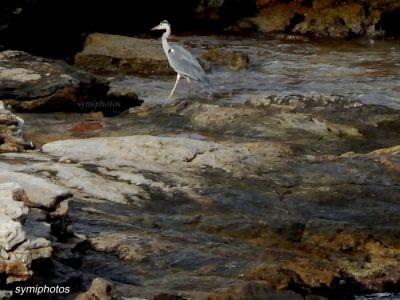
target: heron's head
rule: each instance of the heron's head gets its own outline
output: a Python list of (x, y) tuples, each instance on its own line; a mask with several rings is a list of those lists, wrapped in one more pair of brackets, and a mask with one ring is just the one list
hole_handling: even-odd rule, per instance
[(170, 25), (168, 21), (165, 20), (163, 21), (158, 25), (152, 28), (151, 30), (166, 30), (170, 29)]

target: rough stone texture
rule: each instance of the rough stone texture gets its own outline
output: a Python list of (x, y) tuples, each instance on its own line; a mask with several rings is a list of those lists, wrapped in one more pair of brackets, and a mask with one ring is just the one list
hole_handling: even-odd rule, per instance
[(94, 300), (98, 299), (111, 300), (115, 300), (120, 299), (120, 295), (116, 292), (114, 287), (112, 283), (102, 278), (95, 278), (92, 282), (90, 287), (89, 288), (86, 292), (79, 295), (74, 299), (77, 300)]
[(249, 63), (249, 57), (247, 54), (238, 52), (228, 51), (221, 49), (211, 49), (204, 52), (202, 56), (203, 59), (218, 63), (222, 65), (225, 65), (231, 69), (235, 71), (247, 68)]
[(75, 55), (75, 64), (92, 72), (100, 74), (114, 73), (137, 74), (174, 74), (174, 72), (170, 67), (163, 51), (159, 40), (141, 39), (123, 36), (97, 33), (92, 33), (86, 39), (83, 50)]
[(71, 196), (70, 191), (64, 188), (58, 186), (48, 180), (44, 179), (34, 176), (26, 174), (14, 172), (8, 170), (2, 169), (0, 171), (0, 183), (5, 183), (10, 181), (15, 182), (24, 187), (24, 189), (28, 197), (25, 200), (27, 205), (34, 207), (42, 208), (47, 209), (54, 209), (57, 203), (62, 200)]
[(313, 33), (321, 36), (336, 37), (346, 37), (350, 35), (361, 36), (367, 32), (368, 27), (373, 26), (373, 20), (368, 20), (366, 16), (366, 12), (362, 3), (351, 3), (347, 4), (343, 4), (337, 7), (332, 7), (321, 10), (317, 10), (308, 14), (307, 15), (304, 21), (298, 24), (294, 27), (293, 31), (304, 34), (307, 33)]
[(24, 122), (21, 118), (12, 113), (4, 107), (4, 103), (0, 100), (0, 152), (15, 152), (20, 151), (24, 149), (29, 149), (33, 148), (33, 144), (26, 141), (23, 136), (23, 131), (22, 129)]
[[(251, 96), (246, 103), (234, 105), (191, 101), (187, 103), (172, 102), (162, 110), (156, 106), (129, 116), (129, 120), (140, 125), (144, 121), (155, 120), (164, 136), (146, 135), (91, 138), (51, 142), (42, 146), (42, 152), (14, 153), (0, 156), (0, 169), (53, 181), (55, 185), (68, 188), (75, 197), (70, 200), (69, 212), (77, 236), (87, 236), (71, 245), (59, 243), (55, 256), (59, 271), (52, 280), (64, 280), (74, 274), (87, 285), (93, 278), (101, 276), (110, 280), (123, 296), (150, 299), (300, 299), (348, 298), (361, 293), (387, 291), (398, 286), (400, 276), (399, 203), (400, 160), (399, 111), (381, 106), (363, 105), (345, 97), (325, 95), (313, 96), (269, 96)], [(191, 128), (186, 135), (175, 135), (181, 128)], [(66, 211), (60, 204), (59, 212)]]
[(18, 184), (14, 183), (4, 183), (0, 185), (0, 214), (4, 214), (11, 218), (12, 220), (17, 221), (21, 221), (25, 220), (28, 210), (24, 203), (29, 202), (25, 192)]
[[(399, 32), (394, 29), (396, 22), (392, 22), (399, 13), (400, 3), (395, 1), (382, 1), (378, 0), (356, 1), (341, 1), (325, 0), (303, 1), (291, 0), (293, 1), (257, 1), (258, 13), (253, 17), (247, 18), (243, 21), (237, 23), (245, 29), (254, 24), (258, 30), (262, 32), (279, 32), (309, 34), (320, 37), (350, 37), (367, 35), (372, 37), (385, 35), (390, 36), (398, 36)], [(393, 19), (388, 21), (389, 17)]]
[(92, 75), (67, 64), (64, 62), (32, 56), (24, 52), (7, 50), (0, 53), (0, 61), (1, 65), (0, 74), (0, 98), (4, 104), (9, 105), (15, 110), (26, 111), (81, 111), (81, 112), (98, 110), (111, 111), (121, 111), (129, 107), (141, 104), (136, 97), (132, 98), (128, 97), (113, 97), (107, 94), (109, 87), (104, 83), (98, 80)]
[[(219, 144), (183, 138), (155, 137), (150, 136), (130, 136), (126, 137), (101, 138), (59, 141), (46, 144), (41, 148), (44, 152), (61, 157), (68, 160), (79, 161), (85, 160), (90, 161), (99, 161), (106, 160), (111, 157), (118, 151), (118, 156), (114, 157), (116, 164), (142, 166), (150, 169), (153, 165), (185, 170), (184, 169), (208, 167), (223, 170), (235, 176), (240, 176), (243, 170), (256, 172), (258, 168), (257, 154), (262, 156), (281, 152), (275, 150), (273, 145), (264, 144), (264, 151), (259, 151), (262, 153), (256, 153), (252, 151), (253, 144), (229, 147)], [(282, 149), (282, 153), (286, 150)]]
[(276, 32), (283, 31), (290, 26), (291, 19), (295, 16), (295, 11), (290, 9), (284, 4), (277, 4), (276, 6), (270, 7), (263, 9), (254, 17), (246, 19), (255, 25), (256, 25), (259, 31), (264, 32)]
[[(35, 219), (29, 218), (28, 208), (23, 201), (27, 201), (27, 196), (20, 186), (14, 183), (6, 183), (0, 185), (0, 200), (2, 208), (0, 211), (0, 264), (0, 273), (5, 276), (4, 279), (8, 284), (15, 281), (23, 281), (29, 279), (32, 274), (30, 267), (33, 260), (47, 258), (51, 257), (52, 251), (50, 241), (43, 237), (48, 235), (40, 228), (45, 224)], [(46, 230), (49, 231), (49, 225)]]
[(287, 299), (290, 300), (300, 300), (304, 298), (302, 296), (293, 292), (287, 292), (283, 291), (279, 292), (273, 290), (269, 285), (264, 282), (260, 281), (254, 281), (256, 282), (238, 284), (238, 285), (232, 287), (226, 288), (217, 289), (214, 296), (213, 294), (206, 299), (215, 300), (246, 300), (244, 299), (253, 300), (260, 299), (283, 300)]

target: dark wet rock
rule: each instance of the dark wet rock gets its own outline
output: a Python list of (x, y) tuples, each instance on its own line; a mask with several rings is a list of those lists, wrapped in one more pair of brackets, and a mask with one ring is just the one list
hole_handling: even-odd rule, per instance
[(369, 26), (373, 26), (377, 19), (367, 17), (368, 12), (365, 10), (365, 6), (360, 3), (344, 3), (335, 7), (321, 9), (316, 9), (315, 13), (310, 13), (305, 17), (304, 21), (296, 25), (292, 31), (304, 34), (307, 33), (312, 33), (320, 36), (337, 37), (348, 37), (349, 35), (358, 36), (363, 36), (367, 31)]
[(175, 74), (169, 65), (161, 46), (160, 40), (141, 39), (123, 36), (97, 33), (93, 33), (86, 38), (85, 45), (82, 51), (75, 55), (75, 64), (85, 69), (98, 74), (114, 74), (118, 73), (131, 74)]
[(153, 297), (153, 300), (185, 300), (185, 298), (181, 296), (173, 294), (162, 293), (162, 294), (157, 295)]
[(244, 29), (254, 26), (261, 32), (279, 32), (308, 34), (320, 37), (337, 37), (341, 38), (346, 37), (362, 36), (366, 35), (371, 36), (381, 36), (387, 33), (389, 37), (398, 35), (393, 28), (395, 22), (391, 21), (386, 22), (388, 15), (398, 15), (398, 11), (400, 7), (399, 3), (394, 1), (382, 1), (376, 0), (362, 1), (350, 1), (315, 0), (313, 1), (257, 1), (258, 11), (255, 16), (245, 19), (237, 23), (237, 27), (244, 27)]
[(67, 64), (63, 62), (32, 56), (26, 53), (17, 51), (4, 51), (0, 53), (1, 68), (0, 73), (1, 88), (0, 89), (0, 99), (6, 104), (19, 111), (78, 111), (82, 112), (95, 111), (118, 112), (141, 103), (136, 97), (113, 97), (113, 95), (108, 95), (109, 88), (107, 84), (97, 79), (92, 75)]
[(246, 299), (251, 300), (261, 299), (282, 300), (286, 299), (289, 300), (300, 300), (304, 298), (300, 295), (289, 291), (276, 291), (272, 289), (268, 284), (262, 281), (251, 281), (253, 282), (242, 283), (232, 287), (226, 288), (221, 288), (216, 290), (214, 295), (210, 295), (207, 299), (214, 300), (242, 300)]
[(245, 20), (255, 25), (259, 31), (264, 32), (281, 32), (290, 26), (291, 19), (294, 17), (296, 12), (293, 10), (288, 8), (288, 6), (284, 4), (279, 3), (274, 6), (263, 9), (260, 10), (255, 17), (249, 18)]
[(95, 278), (92, 282), (90, 287), (89, 288), (86, 292), (79, 295), (74, 299), (79, 300), (94, 300), (98, 299), (111, 300), (115, 300), (120, 299), (120, 295), (118, 293), (115, 289), (112, 283), (102, 278)]
[(211, 49), (204, 52), (202, 56), (203, 59), (213, 62), (226, 66), (232, 70), (239, 70), (247, 68), (249, 63), (249, 57), (247, 54), (243, 53), (230, 51), (226, 51), (221, 49)]
[(307, 295), (305, 298), (305, 300), (327, 300), (328, 298), (318, 295)]
[(0, 152), (16, 152), (21, 151), (25, 149), (30, 149), (34, 148), (33, 143), (26, 141), (23, 135), (23, 127), (24, 121), (19, 117), (9, 111), (5, 109), (4, 105), (2, 101), (0, 101)]

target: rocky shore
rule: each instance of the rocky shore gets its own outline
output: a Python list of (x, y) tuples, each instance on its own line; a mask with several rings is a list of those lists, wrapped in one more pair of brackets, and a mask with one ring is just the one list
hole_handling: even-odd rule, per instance
[[(48, 143), (38, 150), (0, 156), (1, 168), (0, 179), (6, 200), (4, 224), (16, 224), (10, 229), (12, 239), (2, 240), (2, 250), (8, 284), (15, 280), (29, 279), (32, 274), (30, 259), (14, 269), (8, 265), (19, 263), (21, 249), (32, 259), (51, 257), (53, 276), (40, 278), (46, 282), (67, 285), (81, 280), (83, 285), (74, 286), (76, 293), (96, 277), (104, 277), (113, 283), (93, 282), (97, 294), (111, 286), (112, 294), (149, 299), (244, 299), (310, 299), (311, 295), (333, 299), (351, 299), (353, 295), (381, 291), (397, 291), (400, 277), (398, 259), (400, 252), (398, 218), (400, 208), (397, 202), (399, 197), (400, 159), (398, 128), (399, 112), (389, 108), (364, 105), (344, 98), (323, 96), (313, 98), (289, 96), (252, 98), (244, 105), (228, 106), (196, 102), (172, 104), (162, 111), (157, 107), (146, 109), (131, 109), (131, 116), (136, 120), (155, 117), (167, 128), (171, 118), (180, 118), (180, 126), (202, 133), (201, 138), (141, 135), (67, 140)], [(32, 238), (24, 230), (28, 224), (31, 231), (44, 226), (48, 231), (36, 233)], [(29, 215), (34, 213), (36, 221), (29, 221)]]
[[(117, 35), (94, 33), (86, 37), (85, 46), (74, 54), (74, 64), (17, 50), (0, 51), (0, 300), (12, 297), (18, 287), (39, 286), (68, 287), (68, 295), (43, 295), (51, 299), (196, 299), (200, 300), (305, 299), (352, 299), (356, 296), (380, 292), (395, 293), (400, 292), (400, 184), (400, 111), (392, 107), (366, 104), (348, 94), (312, 93), (263, 93), (264, 89), (237, 88), (229, 78), (250, 76), (250, 70), (265, 67), (260, 61), (252, 62), (245, 45), (239, 51), (221, 47), (192, 48), (207, 71), (216, 72), (226, 90), (206, 93), (193, 93), (189, 98), (178, 96), (165, 107), (142, 100), (136, 85), (144, 79), (173, 78), (158, 41)], [(233, 19), (226, 16), (235, 11), (230, 1), (207, 1), (197, 8), (199, 18), (227, 18), (233, 30), (245, 30), (257, 26), (257, 30), (311, 33), (322, 36), (344, 36), (374, 34), (384, 15), (398, 9), (397, 3), (314, 1), (256, 1), (254, 13), (249, 10)], [(55, 124), (46, 124), (38, 113), (49, 113)], [(369, 65), (366, 77), (384, 76)], [(46, 126), (60, 130), (47, 135), (43, 131)], [(280, 63), (270, 54), (268, 64)], [(230, 101), (239, 93), (244, 101)], [(338, 11), (343, 12), (343, 20), (338, 19)], [(288, 84), (295, 84), (296, 78), (291, 77)], [(69, 116), (74, 116), (74, 122), (68, 123)]]

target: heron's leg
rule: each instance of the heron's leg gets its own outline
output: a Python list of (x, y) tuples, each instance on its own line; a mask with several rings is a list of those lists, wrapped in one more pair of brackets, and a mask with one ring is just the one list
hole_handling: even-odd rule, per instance
[(181, 75), (179, 74), (177, 74), (177, 78), (173, 88), (168, 98), (167, 97), (167, 101), (163, 104), (162, 109), (163, 111), (165, 107), (169, 102), (169, 101), (173, 94), (181, 77)]
[(191, 85), (192, 83), (189, 77), (186, 77), (186, 78), (188, 82), (188, 91), (186, 99), (188, 99), (189, 96), (191, 91)]
[(174, 92), (181, 77), (181, 75), (179, 74), (177, 74), (177, 78), (173, 88), (167, 100), (169, 100), (172, 96)]

